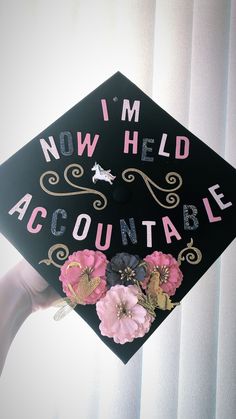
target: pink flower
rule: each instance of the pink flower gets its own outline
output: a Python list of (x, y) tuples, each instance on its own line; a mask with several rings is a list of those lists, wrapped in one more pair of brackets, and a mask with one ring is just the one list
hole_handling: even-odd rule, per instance
[(138, 288), (134, 285), (127, 286), (119, 285), (111, 287), (111, 288), (101, 300), (97, 302), (96, 307), (98, 316), (101, 321), (99, 327), (102, 335), (113, 338), (116, 343), (123, 344), (127, 342), (132, 342), (135, 338), (144, 336), (150, 330), (151, 323), (154, 319), (147, 311), (147, 310), (138, 303)]
[(145, 257), (144, 260), (148, 265), (148, 271), (149, 275), (142, 284), (143, 288), (146, 289), (151, 273), (155, 270), (160, 273), (160, 287), (164, 292), (170, 296), (174, 295), (177, 289), (181, 284), (183, 278), (183, 274), (179, 268), (179, 265), (177, 261), (173, 256), (169, 254), (165, 254), (161, 252), (156, 251), (151, 254)]
[(73, 300), (74, 294), (71, 290), (71, 286), (81, 299), (81, 304), (94, 304), (106, 293), (106, 282), (105, 275), (107, 263), (106, 257), (102, 252), (90, 250), (76, 251), (70, 256), (61, 268), (61, 274), (59, 278), (63, 285), (63, 290), (67, 296)]

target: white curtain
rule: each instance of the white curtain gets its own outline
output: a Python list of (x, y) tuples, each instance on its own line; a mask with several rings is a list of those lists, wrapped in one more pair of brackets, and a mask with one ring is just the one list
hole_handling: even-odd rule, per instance
[[(0, 0), (0, 33), (1, 55), (0, 78), (1, 140), (1, 162), (7, 158), (102, 82), (118, 70), (122, 72), (154, 99), (162, 107), (233, 165), (236, 166), (235, 134), (236, 130), (236, 58), (236, 0), (230, 0)], [(181, 303), (125, 367), (74, 312), (58, 324), (52, 320), (54, 309), (36, 313), (27, 320), (14, 340), (0, 382), (0, 418), (5, 419), (177, 419), (233, 419), (236, 414), (236, 295), (235, 280), (236, 270), (234, 241)], [(1, 275), (21, 257), (11, 245), (1, 236)]]

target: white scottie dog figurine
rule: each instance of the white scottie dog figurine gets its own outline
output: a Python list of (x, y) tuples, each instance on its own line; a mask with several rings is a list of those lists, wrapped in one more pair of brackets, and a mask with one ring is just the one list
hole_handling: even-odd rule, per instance
[(96, 183), (98, 179), (99, 180), (102, 180), (108, 182), (112, 185), (114, 180), (117, 177), (110, 174), (111, 170), (105, 170), (97, 163), (95, 163), (95, 164), (91, 170), (96, 172), (92, 178), (93, 183)]

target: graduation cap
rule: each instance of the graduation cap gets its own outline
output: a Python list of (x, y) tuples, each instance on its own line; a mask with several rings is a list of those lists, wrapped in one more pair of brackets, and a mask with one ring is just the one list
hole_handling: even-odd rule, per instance
[(0, 169), (0, 230), (31, 264), (62, 296), (56, 317), (60, 318), (70, 306), (86, 321), (109, 348), (125, 363), (131, 358), (220, 255), (235, 237), (236, 229), (235, 214), (236, 182), (235, 169), (155, 103), (128, 79), (118, 72), (57, 120), (4, 163)]

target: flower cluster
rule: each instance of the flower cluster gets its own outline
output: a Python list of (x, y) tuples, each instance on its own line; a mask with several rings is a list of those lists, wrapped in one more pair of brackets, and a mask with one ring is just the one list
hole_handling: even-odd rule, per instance
[(60, 280), (67, 298), (63, 299), (73, 308), (78, 304), (96, 304), (97, 314), (101, 322), (99, 326), (102, 335), (113, 339), (116, 343), (123, 344), (127, 342), (132, 342), (135, 338), (142, 337), (148, 332), (156, 316), (156, 309), (171, 310), (177, 303), (173, 303), (170, 298), (181, 284), (183, 276), (178, 263), (172, 255), (156, 251), (142, 259), (136, 255), (131, 255), (125, 252), (116, 254), (109, 262), (103, 252), (90, 250), (76, 251), (71, 255), (61, 268)]

